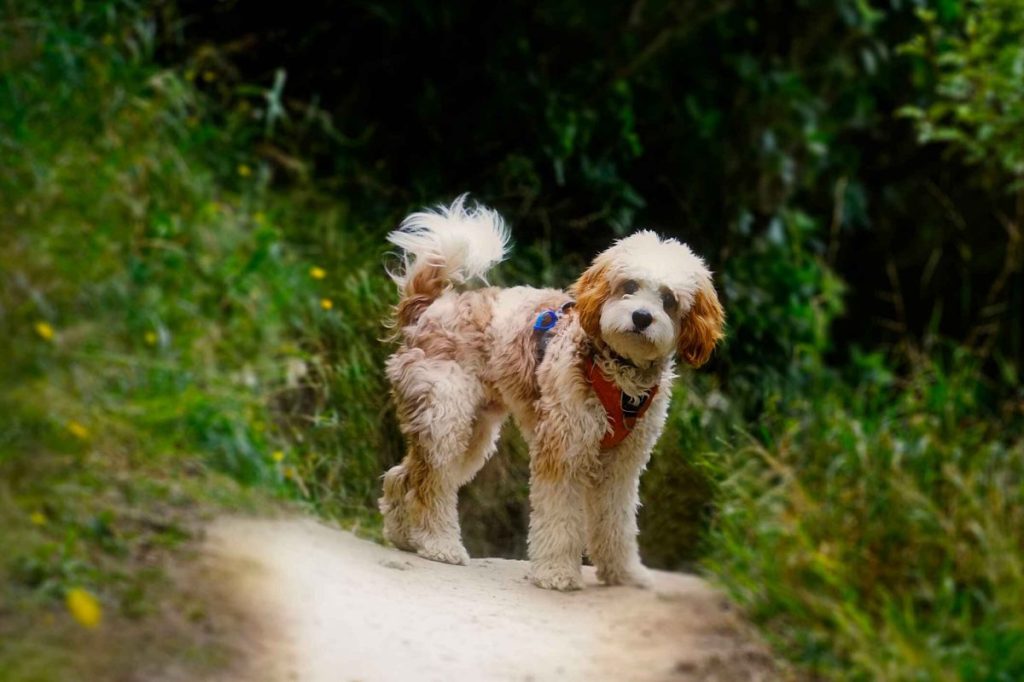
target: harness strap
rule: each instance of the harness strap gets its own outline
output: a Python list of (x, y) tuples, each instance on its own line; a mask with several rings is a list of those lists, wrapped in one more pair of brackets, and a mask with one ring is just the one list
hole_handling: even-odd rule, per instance
[(606, 432), (600, 444), (604, 451), (619, 444), (630, 434), (649, 407), (658, 391), (658, 385), (654, 386), (641, 397), (638, 404), (634, 404), (626, 393), (606, 377), (591, 357), (587, 357), (584, 362), (585, 375), (603, 406), (612, 429)]

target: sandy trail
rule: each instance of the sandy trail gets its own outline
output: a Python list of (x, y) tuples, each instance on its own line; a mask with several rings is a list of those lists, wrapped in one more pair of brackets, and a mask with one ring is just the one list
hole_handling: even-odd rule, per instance
[(468, 566), (449, 566), (377, 545), (308, 520), (259, 520), (225, 519), (212, 524), (206, 550), (230, 582), (230, 592), (259, 623), (249, 638), (245, 679), (294, 680), (298, 682), (516, 680), (773, 680), (771, 660), (721, 595), (695, 576), (656, 572), (654, 590), (598, 587), (592, 569), (585, 568), (586, 590), (572, 593), (547, 592), (526, 582), (526, 562), (477, 558)]

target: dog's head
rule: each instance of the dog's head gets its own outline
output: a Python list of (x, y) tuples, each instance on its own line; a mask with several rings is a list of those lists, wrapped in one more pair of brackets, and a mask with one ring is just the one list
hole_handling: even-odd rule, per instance
[(598, 256), (590, 267), (572, 287), (581, 323), (587, 334), (602, 341), (618, 354), (632, 361), (645, 363), (669, 356), (675, 349), (682, 360), (695, 367), (704, 364), (723, 335), (724, 313), (712, 283), (711, 274), (702, 260), (684, 244), (674, 239), (662, 239), (652, 231), (641, 231), (619, 241)]

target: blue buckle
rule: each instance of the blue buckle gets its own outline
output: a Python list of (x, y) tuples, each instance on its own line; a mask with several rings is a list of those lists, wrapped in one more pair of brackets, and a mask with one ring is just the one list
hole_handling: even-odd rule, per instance
[(557, 323), (560, 317), (559, 313), (554, 310), (547, 310), (540, 313), (537, 318), (533, 327), (534, 331), (539, 331), (546, 332), (553, 328)]

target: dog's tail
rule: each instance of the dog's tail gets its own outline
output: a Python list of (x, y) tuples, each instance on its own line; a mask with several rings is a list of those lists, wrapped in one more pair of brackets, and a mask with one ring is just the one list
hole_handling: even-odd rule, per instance
[(467, 206), (465, 193), (450, 205), (411, 214), (388, 237), (388, 241), (400, 248), (402, 260), (397, 269), (388, 273), (399, 287), (400, 300), (396, 309), (396, 323), (399, 328), (414, 323), (425, 308), (449, 288), (463, 284), (475, 278), (482, 279), (491, 268), (504, 259), (508, 249), (509, 232), (499, 213), (479, 205)]

